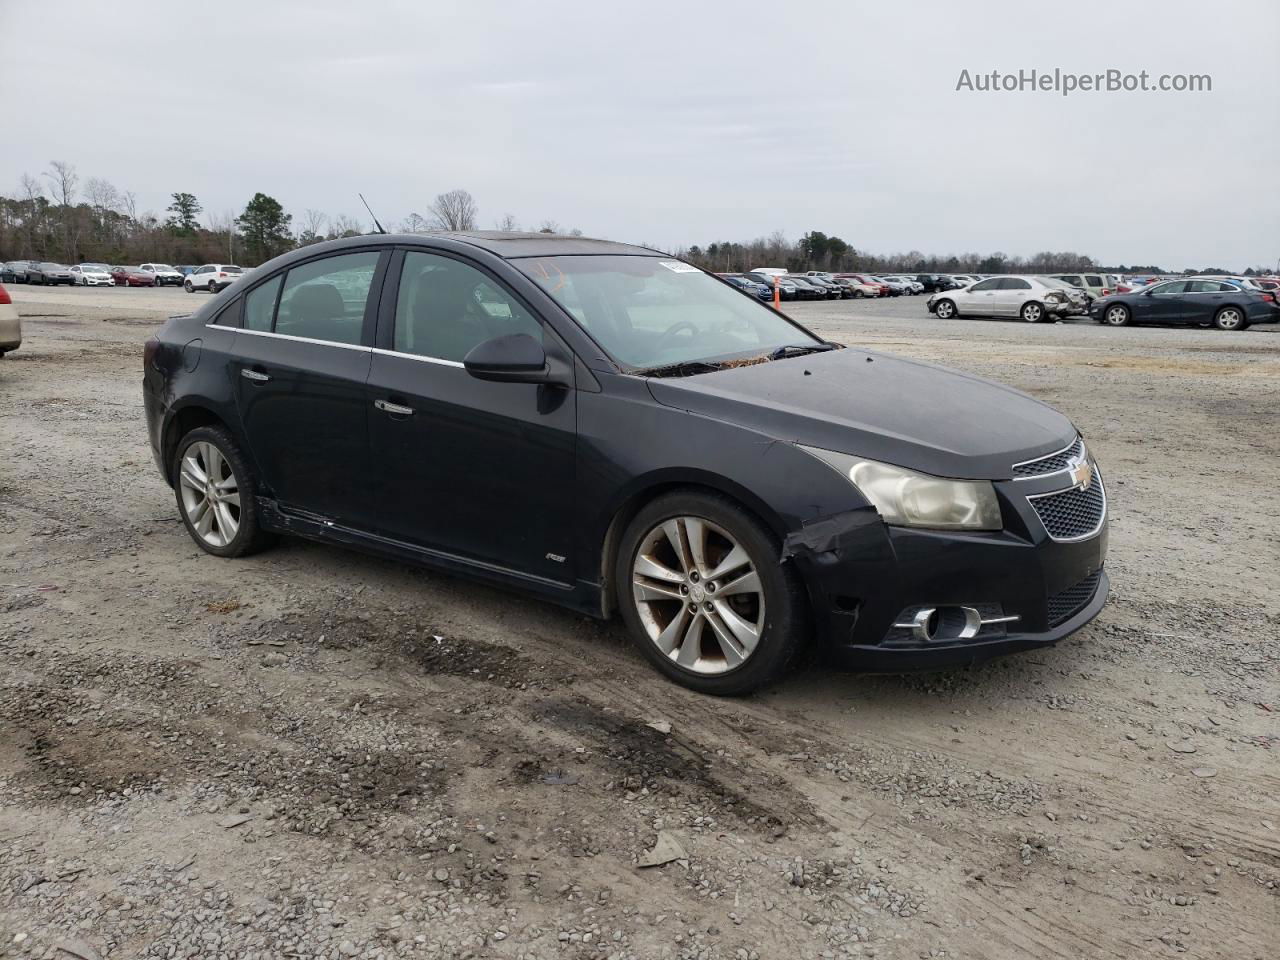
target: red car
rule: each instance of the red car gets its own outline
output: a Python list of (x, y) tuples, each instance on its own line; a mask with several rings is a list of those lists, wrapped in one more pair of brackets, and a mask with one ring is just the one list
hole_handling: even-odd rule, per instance
[(110, 272), (116, 286), (156, 286), (156, 274), (143, 272), (140, 268), (117, 266), (112, 268)]
[(861, 284), (877, 288), (879, 297), (887, 297), (891, 295), (892, 290), (888, 285), (867, 275), (851, 274), (838, 274), (837, 276), (845, 277), (853, 280)]

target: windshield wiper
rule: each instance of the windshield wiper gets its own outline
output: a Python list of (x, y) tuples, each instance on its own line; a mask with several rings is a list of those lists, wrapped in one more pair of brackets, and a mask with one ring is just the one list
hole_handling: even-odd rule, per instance
[(769, 356), (770, 360), (775, 360), (789, 357), (829, 351), (837, 348), (836, 344), (824, 342), (817, 344), (801, 344), (785, 345), (774, 350)]
[(721, 364), (700, 360), (686, 361), (663, 366), (641, 369), (634, 372), (638, 375), (655, 377), (678, 376), (687, 376), (716, 371), (722, 368)]

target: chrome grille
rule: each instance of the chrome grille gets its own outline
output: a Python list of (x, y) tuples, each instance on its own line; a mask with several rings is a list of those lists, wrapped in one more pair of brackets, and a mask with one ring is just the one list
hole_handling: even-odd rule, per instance
[(1106, 497), (1101, 478), (1095, 467), (1092, 482), (1086, 487), (1075, 487), (1059, 492), (1028, 497), (1029, 502), (1041, 520), (1051, 538), (1058, 541), (1065, 541), (1085, 539), (1094, 535), (1101, 529), (1106, 511)]
[(1066, 470), (1074, 460), (1083, 459), (1085, 454), (1083, 441), (1078, 436), (1076, 441), (1070, 446), (1060, 451), (1038, 459), (1016, 464), (1012, 467), (1013, 477), (1017, 479), (1025, 479), (1052, 474)]
[(1101, 575), (1101, 571), (1097, 571), (1084, 579), (1052, 596), (1048, 602), (1048, 622), (1050, 627), (1054, 627), (1068, 619), (1089, 603), (1096, 593)]

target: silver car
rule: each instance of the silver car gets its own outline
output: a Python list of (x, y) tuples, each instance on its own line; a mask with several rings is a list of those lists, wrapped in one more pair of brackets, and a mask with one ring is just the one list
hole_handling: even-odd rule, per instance
[(50, 262), (33, 262), (29, 264), (26, 274), (26, 281), (31, 284), (47, 285), (52, 284), (62, 284), (73, 285), (75, 281), (72, 273), (66, 265)]
[(1058, 280), (1034, 276), (997, 276), (980, 280), (964, 288), (935, 293), (927, 302), (928, 309), (942, 320), (959, 316), (1018, 317), (1027, 322), (1038, 322), (1047, 318), (1083, 313), (1087, 308), (1083, 293)]

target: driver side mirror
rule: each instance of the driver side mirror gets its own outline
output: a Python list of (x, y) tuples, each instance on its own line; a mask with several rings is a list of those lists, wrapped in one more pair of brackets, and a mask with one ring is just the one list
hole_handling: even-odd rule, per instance
[(535, 338), (526, 334), (511, 334), (484, 341), (470, 350), (463, 359), (463, 366), (471, 376), (485, 381), (514, 383), (568, 383), (567, 378), (553, 369), (542, 344)]

